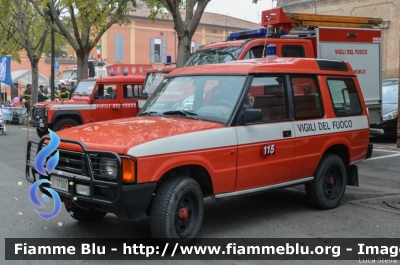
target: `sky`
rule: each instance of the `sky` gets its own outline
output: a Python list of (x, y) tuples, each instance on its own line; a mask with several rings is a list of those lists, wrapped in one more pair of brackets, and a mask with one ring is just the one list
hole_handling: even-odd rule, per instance
[(209, 12), (222, 14), (250, 21), (256, 23), (260, 23), (260, 19), (261, 13), (264, 10), (270, 9), (272, 5), (272, 0), (259, 0), (257, 4), (253, 4), (251, 0), (211, 0), (204, 11)]

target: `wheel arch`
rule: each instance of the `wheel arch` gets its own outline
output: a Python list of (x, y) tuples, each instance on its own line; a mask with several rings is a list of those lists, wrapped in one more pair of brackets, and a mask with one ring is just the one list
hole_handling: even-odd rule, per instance
[(341, 158), (345, 166), (348, 167), (350, 164), (350, 154), (349, 149), (347, 145), (342, 143), (337, 143), (328, 147), (325, 151), (323, 155), (327, 154), (329, 153), (334, 154)]
[(171, 168), (162, 175), (158, 182), (160, 184), (166, 179), (174, 176), (181, 175), (189, 177), (194, 179), (199, 185), (201, 189), (204, 197), (205, 196), (213, 194), (213, 187), (211, 178), (209, 173), (205, 167), (201, 165), (197, 164), (186, 164), (188, 165), (183, 165)]
[(61, 111), (57, 112), (52, 116), (51, 123), (50, 123), (52, 126), (58, 121), (64, 118), (70, 118), (75, 120), (81, 125), (83, 124), (83, 120), (81, 114), (77, 111), (72, 110), (70, 111)]

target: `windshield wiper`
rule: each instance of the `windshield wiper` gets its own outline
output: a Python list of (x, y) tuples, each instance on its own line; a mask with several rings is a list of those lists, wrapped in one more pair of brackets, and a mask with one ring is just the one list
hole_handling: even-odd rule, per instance
[(146, 116), (144, 115), (157, 116), (154, 114), (158, 113), (155, 111), (152, 111), (148, 112), (143, 112), (138, 115), (139, 116)]
[(190, 110), (170, 110), (172, 111), (167, 111), (162, 114), (165, 115), (179, 115), (192, 118), (194, 119), (198, 119), (197, 117), (193, 117), (193, 116), (197, 116), (198, 115), (194, 112)]

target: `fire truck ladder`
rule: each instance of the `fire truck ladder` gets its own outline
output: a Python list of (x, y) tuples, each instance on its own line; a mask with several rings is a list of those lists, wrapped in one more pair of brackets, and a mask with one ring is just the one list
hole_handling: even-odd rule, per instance
[(289, 32), (292, 28), (301, 27), (316, 27), (320, 26), (335, 27), (358, 28), (371, 28), (378, 27), (383, 21), (383, 19), (379, 18), (360, 17), (354, 16), (344, 16), (332, 15), (318, 14), (296, 13), (285, 13), (281, 7), (268, 10), (262, 11), (262, 25), (266, 27), (273, 24), (274, 28), (281, 27), (285, 32)]

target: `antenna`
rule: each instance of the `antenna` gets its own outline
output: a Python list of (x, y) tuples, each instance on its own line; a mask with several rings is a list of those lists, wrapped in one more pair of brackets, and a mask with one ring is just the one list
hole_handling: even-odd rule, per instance
[(263, 49), (262, 58), (265, 58), (265, 52), (266, 42), (267, 40), (270, 27), (270, 23), (271, 19), (272, 10), (271, 8), (270, 13), (268, 17), (268, 20), (267, 31), (266, 35)]

